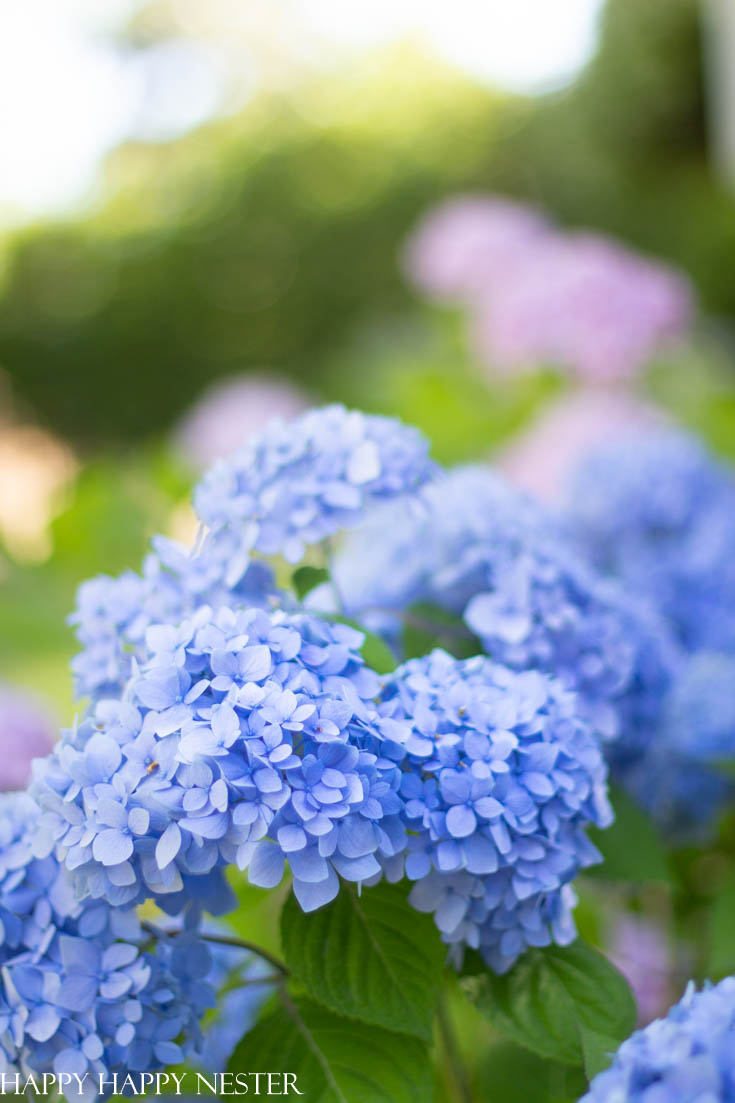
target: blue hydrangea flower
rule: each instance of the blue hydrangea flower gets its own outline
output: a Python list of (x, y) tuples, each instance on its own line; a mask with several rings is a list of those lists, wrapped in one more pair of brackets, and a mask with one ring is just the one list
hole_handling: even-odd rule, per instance
[(631, 435), (590, 455), (577, 473), (569, 492), (568, 520), (582, 550), (602, 571), (619, 579), (630, 592), (643, 594), (669, 621), (677, 637), (687, 649), (732, 650), (735, 646), (735, 483), (731, 470), (714, 460), (696, 439), (674, 430), (651, 435)]
[(669, 1012), (665, 1018), (656, 1020), (623, 1042), (616, 1054), (611, 1067), (595, 1077), (581, 1103), (691, 1103), (731, 1103), (735, 1098), (735, 978), (729, 977), (714, 986), (707, 986), (698, 993), (691, 982), (682, 999)]
[(73, 893), (68, 875), (52, 856), (34, 857), (35, 828), (39, 811), (27, 794), (5, 796), (0, 804), (0, 1050), (6, 1072), (92, 1074), (85, 1083), (85, 1098), (94, 1099), (99, 1076), (115, 1072), (143, 1072), (181, 1061), (201, 1045), (200, 1019), (213, 1000), (213, 992), (205, 979), (212, 968), (207, 947), (193, 931), (160, 941), (153, 949), (134, 912), (91, 900), (80, 902)]
[(562, 535), (559, 524), (539, 506), (486, 468), (463, 468), (427, 485), (410, 514), (388, 508), (350, 539), (335, 564), (336, 585), (347, 610), (372, 629), (383, 633), (394, 645), (399, 641), (402, 613), (421, 601), (462, 617), (489, 657), (516, 670), (538, 669), (558, 677), (581, 694), (595, 726), (610, 736), (620, 730), (620, 710), (626, 711), (626, 726), (637, 723), (635, 716), (660, 702), (661, 686), (668, 681), (669, 648), (658, 637), (666, 631), (610, 584), (603, 583), (583, 562)]
[(419, 910), (431, 912), (446, 941), (459, 949), (466, 944), (481, 951), (491, 968), (505, 972), (526, 947), (570, 942), (576, 935), (570, 909), (575, 897), (568, 885), (580, 869), (600, 859), (583, 832), (587, 824), (608, 825), (612, 818), (606, 791), (606, 769), (596, 734), (579, 715), (575, 697), (558, 681), (535, 672), (515, 673), (481, 656), (460, 662), (439, 649), (421, 659), (411, 660), (389, 678), (382, 693), (381, 724), (384, 735), (403, 751), (401, 790), (409, 835), (405, 860), (386, 863), (389, 878), (405, 874), (416, 882), (410, 900)]
[(302, 559), (306, 547), (363, 520), (367, 511), (381, 502), (413, 492), (434, 473), (426, 441), (418, 431), (390, 418), (370, 416), (335, 405), (308, 412), (289, 424), (276, 420), (233, 456), (214, 465), (195, 489), (194, 502), (197, 514), (210, 531), (203, 550), (223, 547), (228, 561), (227, 585), (235, 585), (256, 551), (266, 555), (281, 555), (292, 564)]
[[(671, 837), (682, 839), (706, 833), (733, 794), (733, 779), (722, 767), (735, 761), (735, 656), (711, 652), (698, 652), (691, 656), (672, 685), (646, 745), (640, 747), (638, 755), (625, 759), (620, 755), (612, 760), (612, 770)], [(614, 756), (619, 748), (611, 747)]]
[(77, 607), (70, 619), (83, 650), (71, 660), (77, 696), (90, 698), (94, 701), (120, 694), (131, 673), (133, 660), (145, 654), (145, 634), (150, 625), (157, 623), (178, 623), (203, 605), (218, 606), (232, 604), (265, 607), (275, 599), (276, 589), (272, 572), (265, 562), (252, 562), (233, 591), (223, 584), (228, 564), (216, 556), (217, 548), (210, 548), (205, 556), (198, 548), (188, 550), (172, 541), (159, 537), (154, 540), (154, 552), (147, 556), (140, 575), (129, 570), (117, 578), (101, 575), (82, 584), (77, 595)]
[(380, 859), (398, 853), (404, 843), (398, 768), (383, 752), (374, 720), (379, 677), (365, 666), (359, 650), (364, 637), (354, 629), (304, 615), (221, 608), (217, 615), (205, 607), (181, 626), (152, 626), (146, 633), (148, 657), (131, 679), (122, 700), (104, 702), (75, 730), (66, 734), (53, 757), (39, 764), (34, 792), (44, 809), (45, 851), (58, 853), (81, 893), (127, 906), (151, 896), (172, 913), (188, 898), (200, 899), (208, 910), (220, 915), (231, 904), (222, 884), (221, 867), (234, 862), (257, 884), (271, 887), (280, 881), (287, 863), (293, 873), (296, 896), (307, 911), (335, 897), (340, 877), (359, 882), (380, 871)]

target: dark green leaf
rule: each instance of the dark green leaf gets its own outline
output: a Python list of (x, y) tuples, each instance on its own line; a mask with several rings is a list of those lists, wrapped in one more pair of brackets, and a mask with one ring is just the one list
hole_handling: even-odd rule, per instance
[(710, 910), (709, 918), (707, 974), (711, 979), (719, 979), (735, 971), (735, 879), (730, 879), (719, 891), (715, 897)]
[(292, 585), (299, 600), (302, 600), (310, 592), (323, 583), (329, 580), (329, 573), (327, 569), (306, 565), (298, 568), (293, 572), (292, 579)]
[(578, 1066), (585, 1064), (585, 1037), (588, 1050), (587, 1059), (593, 1064), (599, 1063), (599, 1045), (594, 1036), (602, 1036), (605, 1045), (617, 1046), (634, 1028), (636, 1016), (635, 1002), (624, 977), (599, 953), (579, 940), (571, 946), (528, 951), (506, 975), (498, 976), (489, 972), (465, 978), (461, 984), (478, 1009), (501, 1034), (542, 1056)]
[(608, 828), (602, 830), (594, 828), (588, 829), (588, 835), (603, 855), (603, 863), (586, 871), (588, 875), (613, 880), (671, 882), (672, 877), (664, 845), (651, 821), (631, 798), (620, 788), (612, 788), (611, 800), (615, 814), (615, 822)]
[(281, 918), (282, 947), (288, 964), (296, 978), (316, 1000), (339, 1013), (429, 1040), (446, 952), (432, 919), (410, 908), (404, 886), (383, 884), (363, 891), (360, 897), (352, 886), (344, 885), (335, 901), (311, 914), (303, 914), (293, 895), (286, 901)]
[(296, 1086), (309, 1103), (422, 1103), (432, 1097), (432, 1079), (427, 1049), (418, 1039), (340, 1017), (309, 1000), (286, 1001), (285, 1006), (263, 1020), (245, 1035), (235, 1050), (228, 1066), (230, 1073), (282, 1070), (296, 1074)]

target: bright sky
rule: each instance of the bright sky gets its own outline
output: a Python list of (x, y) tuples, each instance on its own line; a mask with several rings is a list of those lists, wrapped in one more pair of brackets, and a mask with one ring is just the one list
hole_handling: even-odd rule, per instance
[[(127, 136), (169, 137), (197, 124), (215, 110), (220, 85), (210, 48), (160, 47), (142, 62), (115, 48), (107, 36), (142, 0), (0, 0), (0, 222), (22, 221), (40, 214), (58, 212), (85, 201), (93, 187), (103, 155)], [(284, 8), (282, 23), (286, 27), (295, 13), (318, 47), (323, 44), (325, 64), (347, 52), (385, 44), (410, 35), (468, 73), (512, 90), (536, 90), (562, 82), (588, 57), (594, 45), (596, 24), (603, 0), (327, 0), (264, 0), (272, 17), (279, 4)]]

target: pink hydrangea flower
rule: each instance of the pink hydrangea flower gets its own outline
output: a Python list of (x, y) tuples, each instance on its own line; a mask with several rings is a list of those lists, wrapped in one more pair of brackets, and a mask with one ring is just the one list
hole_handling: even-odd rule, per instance
[(590, 450), (605, 442), (632, 432), (659, 429), (667, 423), (666, 415), (656, 407), (622, 391), (609, 388), (586, 388), (563, 397), (545, 408), (536, 419), (501, 452), (496, 460), (497, 466), (516, 486), (541, 499), (556, 504), (562, 500), (572, 472)]
[(55, 740), (54, 725), (50, 716), (42, 704), (29, 693), (0, 684), (0, 791), (25, 789), (30, 780), (32, 759), (49, 755)]
[(418, 225), (407, 241), (403, 256), (403, 266), (410, 280), (430, 296), (441, 301), (465, 302), (486, 294), (506, 278), (508, 272), (534, 252), (537, 244), (550, 231), (547, 221), (534, 209), (501, 197), (467, 195), (448, 200), (431, 210)]
[(638, 1021), (641, 1026), (664, 1014), (672, 1001), (673, 961), (665, 933), (656, 923), (626, 914), (620, 914), (614, 922), (608, 951), (610, 958), (630, 984), (638, 1009)]
[(558, 368), (588, 382), (606, 382), (634, 377), (660, 348), (685, 334), (691, 322), (693, 297), (689, 283), (681, 274), (624, 248), (609, 239), (592, 234), (546, 235), (508, 272), (506, 278), (486, 287), (486, 293), (475, 305), (472, 326), (478, 357), (492, 370), (508, 371), (543, 364)]
[(261, 431), (266, 423), (276, 417), (288, 420), (303, 412), (310, 404), (308, 395), (288, 380), (263, 373), (248, 373), (224, 379), (207, 389), (193, 408), (186, 414), (175, 433), (173, 446), (188, 465), (201, 470), (216, 460), (233, 452), (255, 434)]

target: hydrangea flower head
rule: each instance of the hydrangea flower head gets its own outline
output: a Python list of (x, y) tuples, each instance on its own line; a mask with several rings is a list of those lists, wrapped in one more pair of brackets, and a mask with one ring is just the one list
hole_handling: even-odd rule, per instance
[(104, 702), (76, 731), (67, 734), (54, 757), (39, 767), (35, 792), (46, 812), (47, 848), (54, 848), (84, 893), (126, 906), (151, 896), (174, 912), (182, 899), (205, 896), (208, 910), (221, 913), (230, 904), (226, 896), (218, 906), (221, 867), (235, 862), (257, 884), (271, 887), (280, 881), (288, 860), (299, 900), (306, 911), (335, 897), (341, 877), (358, 882), (379, 872), (379, 855), (393, 855), (403, 842), (396, 766), (380, 754), (372, 719), (380, 680), (363, 662), (359, 649), (364, 637), (352, 628), (306, 616), (222, 608), (216, 615), (205, 607), (181, 626), (152, 626), (147, 632), (148, 659), (130, 680), (122, 701)]
[(117, 577), (101, 575), (84, 582), (78, 589), (76, 609), (70, 618), (83, 649), (71, 662), (77, 696), (90, 698), (92, 702), (121, 695), (133, 668), (133, 662), (144, 660), (146, 633), (151, 625), (159, 623), (179, 623), (203, 605), (214, 607), (229, 606), (268, 607), (276, 598), (277, 592), (272, 569), (261, 560), (251, 562), (234, 587), (227, 587), (223, 580), (229, 566), (222, 546), (210, 547), (205, 555), (162, 537), (154, 538), (154, 550), (146, 557), (141, 575), (130, 570)]
[(600, 570), (618, 579), (629, 591), (643, 595), (668, 621), (681, 644), (689, 649), (731, 650), (735, 645), (735, 481), (730, 470), (712, 458), (698, 441), (682, 432), (671, 431), (654, 434), (631, 434), (589, 455), (577, 472), (570, 486), (568, 518), (582, 551)]
[(405, 270), (412, 281), (434, 299), (467, 302), (501, 284), (513, 269), (528, 256), (533, 256), (538, 245), (551, 230), (541, 214), (533, 208), (502, 197), (475, 195), (468, 195), (448, 200), (433, 209), (423, 218), (406, 243), (403, 260)]
[(569, 942), (575, 937), (569, 883), (579, 870), (600, 858), (583, 833), (587, 824), (607, 825), (612, 818), (606, 792), (606, 769), (596, 735), (579, 715), (574, 697), (558, 681), (534, 672), (516, 674), (482, 657), (459, 661), (439, 649), (424, 658), (409, 661), (388, 680), (382, 695), (381, 715), (384, 734), (405, 750), (401, 788), (409, 834), (404, 872), (415, 882), (410, 901), (420, 910), (431, 912), (446, 941), (459, 949), (466, 944), (478, 950), (498, 973), (507, 970), (526, 947)]
[(635, 610), (614, 588), (602, 585), (562, 535), (557, 520), (488, 469), (461, 468), (426, 486), (413, 512), (386, 511), (348, 542), (335, 564), (335, 580), (346, 609), (371, 628), (398, 642), (402, 612), (419, 603), (429, 603), (462, 618), (490, 657), (516, 670), (537, 669), (559, 677), (583, 696), (597, 726), (612, 735), (617, 725), (612, 703), (629, 691), (638, 697), (652, 688), (647, 668), (638, 661), (643, 647), (647, 646), (648, 627), (636, 617)]
[(358, 525), (369, 509), (383, 501), (414, 492), (433, 472), (426, 441), (418, 431), (386, 417), (370, 416), (336, 405), (314, 410), (289, 423), (276, 421), (231, 457), (214, 465), (195, 489), (194, 502), (198, 516), (209, 529), (202, 554), (219, 545), (225, 548), (229, 564), (226, 582), (234, 586), (249, 563), (253, 552), (284, 556), (288, 562), (299, 562), (307, 545), (314, 544), (343, 528)]
[(34, 856), (34, 829), (39, 810), (25, 793), (5, 797), (0, 803), (0, 963), (0, 1053), (5, 1057), (5, 1072), (92, 1074), (85, 1087), (86, 1099), (94, 1099), (100, 1076), (116, 1071), (138, 1073), (181, 1061), (201, 1044), (199, 1020), (214, 998), (205, 979), (211, 967), (207, 948), (193, 931), (160, 941), (152, 950), (135, 913), (92, 900), (78, 901), (66, 873), (53, 856)]
[(724, 769), (726, 763), (735, 761), (735, 658), (733, 654), (696, 652), (684, 662), (677, 678), (673, 680), (646, 745), (642, 747), (639, 755), (627, 762), (613, 763), (613, 769), (646, 809), (652, 814), (669, 837), (683, 839), (705, 835), (733, 794), (733, 782)]
[(658, 349), (682, 335), (689, 327), (692, 309), (692, 291), (684, 277), (605, 238), (590, 234), (549, 234), (495, 286), (490, 286), (483, 301), (475, 305), (474, 320), (475, 343), (481, 360), (492, 369), (509, 370), (545, 365), (557, 367), (582, 379), (596, 383), (630, 378), (639, 372)]
[(581, 1103), (676, 1103), (691, 1103), (695, 1100), (710, 1103), (730, 1103), (735, 1097), (735, 978), (729, 977), (714, 986), (708, 986), (697, 993), (692, 982), (682, 999), (671, 1009), (666, 1017), (655, 1021), (635, 1033), (620, 1046), (610, 1068), (596, 1076)]
[(221, 380), (209, 387), (182, 420), (176, 431), (174, 441), (176, 451), (185, 463), (197, 469), (202, 469), (239, 447), (247, 440), (260, 433), (264, 424), (276, 417), (291, 419), (302, 413), (309, 404), (306, 394), (288, 379), (268, 374), (248, 372)]

